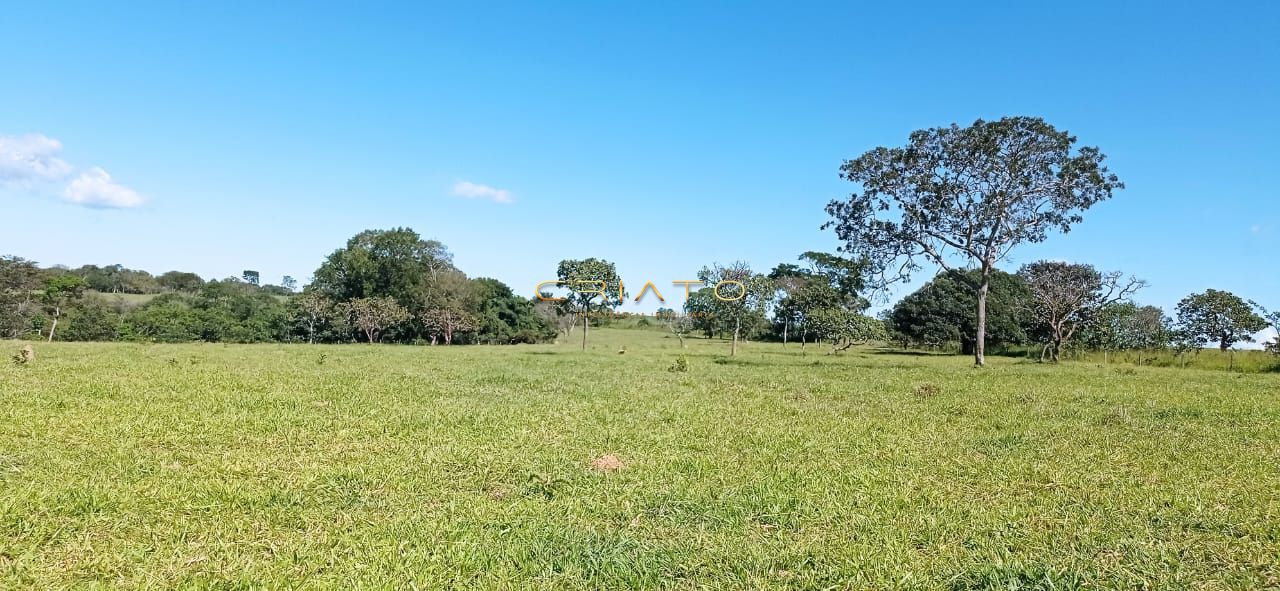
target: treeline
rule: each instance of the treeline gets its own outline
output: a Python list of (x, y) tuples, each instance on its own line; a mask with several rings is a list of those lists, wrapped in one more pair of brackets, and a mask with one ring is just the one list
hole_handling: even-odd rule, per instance
[[(556, 311), (517, 295), (500, 280), (468, 277), (453, 265), (451, 253), (439, 242), (423, 239), (408, 228), (361, 232), (329, 256), (315, 273), (315, 280), (298, 294), (295, 280), (286, 276), (279, 285), (259, 285), (259, 273), (248, 269), (239, 277), (207, 281), (193, 273), (174, 271), (155, 276), (118, 265), (40, 268), (35, 262), (14, 256), (0, 256), (0, 338), (40, 338), (48, 340), (187, 342), (384, 342), (448, 344), (479, 343), (496, 344), (541, 342), (556, 337)], [(127, 299), (110, 294), (142, 294), (150, 297)]]
[[(807, 252), (799, 256), (799, 264), (780, 264), (766, 274), (754, 272), (746, 263), (706, 266), (698, 275), (702, 287), (691, 291), (681, 308), (661, 307), (656, 317), (680, 339), (690, 334), (731, 339), (731, 355), (739, 339), (810, 342), (821, 342), (835, 352), (856, 344), (876, 341), (892, 343), (904, 348), (941, 349), (957, 348), (970, 355), (977, 346), (980, 269), (945, 270), (876, 318), (866, 316), (868, 261), (819, 252)], [(1280, 314), (1229, 292), (1211, 289), (1184, 297), (1170, 316), (1160, 307), (1139, 304), (1134, 297), (1147, 283), (1119, 272), (1102, 272), (1087, 264), (1039, 260), (1010, 273), (996, 269), (991, 270), (983, 310), (985, 344), (1004, 350), (1035, 348), (1042, 360), (1056, 362), (1069, 352), (1171, 351), (1179, 354), (1211, 346), (1225, 351), (1242, 342), (1253, 342), (1253, 335), (1271, 326), (1280, 330)], [(585, 285), (586, 289), (569, 288), (569, 296), (560, 303), (578, 315), (616, 307), (628, 294), (612, 293), (605, 299), (595, 295), (598, 283), (617, 284), (612, 263), (593, 259), (569, 262), (570, 271), (559, 276), (562, 286)], [(1263, 344), (1267, 350), (1280, 354), (1279, 340)], [(594, 265), (595, 272), (574, 272)]]

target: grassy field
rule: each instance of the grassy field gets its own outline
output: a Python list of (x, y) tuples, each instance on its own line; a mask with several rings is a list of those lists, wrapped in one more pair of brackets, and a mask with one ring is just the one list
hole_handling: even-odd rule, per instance
[[(749, 343), (731, 360), (724, 343), (694, 340), (685, 352), (659, 332), (599, 330), (586, 354), (576, 344), (508, 347), (237, 345), (38, 344), (35, 364), (0, 366), (0, 588), (411, 588), (1178, 589), (1254, 589), (1280, 586), (1280, 376), (1075, 363), (1055, 367), (998, 358), (982, 371), (960, 357), (854, 351), (832, 358), (820, 350)], [(687, 355), (688, 372), (668, 371), (680, 354)], [(610, 453), (622, 467), (598, 461)], [(1, 342), (6, 357), (18, 344)]]

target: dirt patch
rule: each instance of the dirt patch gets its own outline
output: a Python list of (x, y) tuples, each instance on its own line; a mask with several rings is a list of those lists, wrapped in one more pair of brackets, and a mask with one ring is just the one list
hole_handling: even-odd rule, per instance
[(606, 454), (592, 460), (590, 467), (594, 470), (602, 472), (610, 472), (622, 469), (625, 465), (618, 457), (612, 454)]

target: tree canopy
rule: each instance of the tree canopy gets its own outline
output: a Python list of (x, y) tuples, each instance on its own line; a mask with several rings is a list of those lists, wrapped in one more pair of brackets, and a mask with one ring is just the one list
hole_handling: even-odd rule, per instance
[(1081, 213), (1124, 186), (1103, 163), (1105, 158), (1097, 147), (1076, 147), (1076, 138), (1035, 117), (1009, 117), (994, 121), (979, 120), (966, 128), (955, 125), (912, 132), (905, 147), (878, 147), (842, 164), (841, 177), (860, 186), (847, 200), (833, 200), (826, 208), (832, 218), (824, 227), (833, 229), (844, 244), (841, 250), (865, 262), (873, 286), (882, 288), (895, 281), (906, 281), (927, 262), (951, 271), (972, 264), (979, 270), (976, 283), (975, 364), (983, 365), (986, 336), (986, 305), (990, 278), (996, 266), (1019, 244), (1041, 242), (1052, 232), (1066, 232), (1083, 219)]

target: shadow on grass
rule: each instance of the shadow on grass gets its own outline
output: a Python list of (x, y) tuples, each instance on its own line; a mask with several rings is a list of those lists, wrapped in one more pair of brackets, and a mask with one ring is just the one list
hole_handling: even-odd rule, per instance
[(916, 357), (950, 357), (959, 355), (958, 353), (954, 353), (939, 351), (927, 351), (884, 348), (877, 348), (872, 351), (872, 354), (879, 355), (905, 356)]

